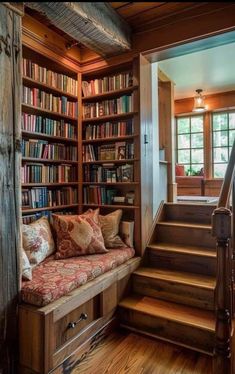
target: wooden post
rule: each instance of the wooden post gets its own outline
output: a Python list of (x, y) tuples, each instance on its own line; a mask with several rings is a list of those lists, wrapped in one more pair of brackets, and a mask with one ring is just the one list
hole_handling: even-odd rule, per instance
[(232, 290), (233, 286), (232, 281), (232, 253), (230, 243), (231, 233), (232, 215), (230, 210), (226, 208), (218, 208), (213, 212), (212, 219), (212, 233), (217, 239), (217, 274), (215, 299), (216, 315), (216, 328), (215, 345), (213, 367), (213, 374), (219, 374), (223, 373), (232, 374), (232, 363), (231, 340), (232, 326), (231, 322), (232, 306)]
[(13, 6), (9, 8), (8, 3), (0, 4), (0, 211), (0, 319), (0, 373), (3, 374), (17, 373), (17, 368), (16, 364), (17, 360), (17, 309), (19, 289), (20, 269), (19, 263), (20, 237), (20, 130), (21, 108), (21, 75), (20, 71), (21, 61), (21, 17), (18, 10), (14, 11)]

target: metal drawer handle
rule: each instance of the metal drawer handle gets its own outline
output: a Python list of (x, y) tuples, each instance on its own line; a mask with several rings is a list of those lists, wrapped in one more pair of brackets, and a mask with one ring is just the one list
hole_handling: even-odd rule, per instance
[(71, 322), (69, 322), (68, 327), (68, 329), (73, 328), (71, 329), (75, 328), (76, 325), (83, 320), (86, 320), (88, 317), (89, 316), (85, 313), (81, 313), (80, 317), (77, 321)]

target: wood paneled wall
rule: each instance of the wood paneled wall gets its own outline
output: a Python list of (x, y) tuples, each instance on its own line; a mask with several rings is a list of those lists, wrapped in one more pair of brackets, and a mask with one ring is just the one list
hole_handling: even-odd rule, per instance
[(20, 246), (20, 131), (21, 109), (21, 75), (20, 71), (21, 61), (21, 16), (9, 8), (0, 3), (0, 202), (1, 206), (0, 225), (0, 374), (12, 374), (17, 372), (16, 362), (17, 360), (17, 309), (19, 288)]

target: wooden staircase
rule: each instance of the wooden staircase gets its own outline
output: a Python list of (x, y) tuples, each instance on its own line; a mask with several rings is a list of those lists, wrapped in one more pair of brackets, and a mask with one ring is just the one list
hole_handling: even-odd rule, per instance
[(132, 274), (132, 293), (119, 303), (119, 311), (121, 326), (134, 331), (138, 331), (145, 334), (202, 352), (212, 355), (215, 345), (215, 320), (214, 303), (216, 279), (216, 243), (211, 234), (211, 215), (216, 206), (199, 204), (181, 204), (165, 203), (162, 208), (155, 224), (142, 266)]

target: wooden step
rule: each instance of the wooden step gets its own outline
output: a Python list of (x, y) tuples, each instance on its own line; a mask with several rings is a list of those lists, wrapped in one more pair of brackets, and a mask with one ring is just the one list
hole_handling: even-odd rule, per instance
[(137, 295), (133, 295), (130, 297), (126, 298), (119, 303), (119, 314), (121, 322), (121, 326), (143, 332), (160, 339), (166, 340), (179, 345), (185, 346), (192, 349), (210, 354), (212, 354), (214, 345), (215, 329), (215, 322), (214, 313), (209, 311), (204, 311), (200, 309), (164, 301), (155, 299), (150, 297), (146, 297)]
[(134, 293), (164, 300), (175, 302), (182, 304), (189, 305), (204, 309), (210, 310), (214, 310), (214, 300), (215, 278), (210, 276), (176, 271), (164, 269), (165, 270), (146, 267), (142, 267), (135, 271), (132, 276), (132, 285)]
[(147, 260), (148, 266), (153, 267), (159, 269), (163, 269), (179, 271), (197, 273), (195, 274), (216, 275), (216, 251), (211, 248), (206, 248), (198, 246), (192, 246), (180, 244), (176, 244), (167, 242), (157, 242), (157, 243), (149, 245), (146, 250)]
[(168, 203), (164, 204), (164, 220), (169, 221), (175, 220), (179, 221), (199, 223), (207, 224), (211, 225), (211, 217), (213, 212), (216, 207), (216, 205), (199, 204), (194, 204), (186, 203), (188, 204), (180, 203), (177, 204), (173, 203)]
[(207, 224), (184, 223), (177, 221), (164, 221), (156, 223), (155, 232), (153, 237), (152, 242), (158, 241), (163, 242), (167, 241), (176, 244), (180, 244), (192, 246), (201, 246), (215, 249), (215, 238), (212, 237), (211, 230), (211, 226)]

